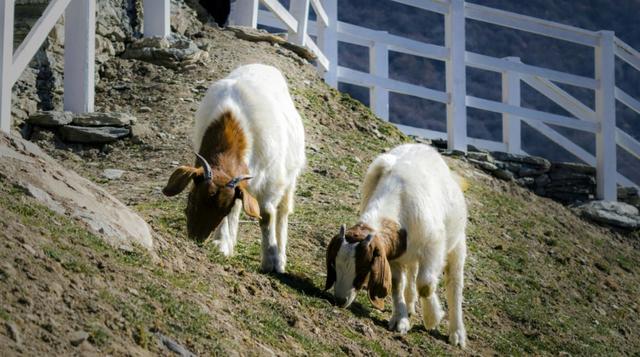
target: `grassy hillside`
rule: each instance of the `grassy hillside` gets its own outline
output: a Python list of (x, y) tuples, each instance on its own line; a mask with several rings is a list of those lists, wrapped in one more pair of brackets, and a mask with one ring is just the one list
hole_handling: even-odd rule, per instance
[[(363, 293), (349, 310), (333, 307), (329, 293), (323, 292), (325, 247), (341, 223), (355, 224), (359, 182), (373, 156), (409, 139), (372, 115), (363, 105), (323, 85), (312, 68), (281, 48), (235, 40), (230, 33), (210, 29), (201, 40), (213, 56), (208, 64), (189, 71), (176, 72), (145, 63), (113, 59), (103, 68), (96, 97), (99, 110), (130, 110), (149, 131), (140, 140), (122, 142), (102, 148), (81, 148), (60, 143), (51, 132), (35, 132), (34, 139), (64, 165), (101, 184), (147, 219), (156, 233), (157, 257), (140, 251), (123, 252), (112, 249), (71, 220), (51, 212), (0, 177), (0, 238), (0, 318), (8, 328), (0, 331), (0, 354), (67, 354), (80, 351), (120, 355), (169, 354), (158, 340), (164, 335), (198, 355), (223, 354), (333, 355), (520, 354), (556, 355), (562, 352), (579, 355), (632, 354), (640, 350), (637, 297), (640, 293), (638, 235), (615, 233), (580, 220), (564, 207), (512, 185), (490, 178), (456, 158), (448, 162), (472, 183), (467, 195), (470, 211), (464, 311), (469, 338), (468, 349), (463, 351), (448, 346), (446, 322), (435, 332), (426, 332), (415, 316), (410, 333), (404, 337), (385, 329), (391, 311), (373, 311)], [(259, 274), (259, 227), (255, 221), (243, 220), (236, 255), (231, 258), (220, 257), (211, 244), (199, 246), (187, 240), (184, 215), (185, 195), (168, 200), (159, 191), (176, 165), (194, 160), (188, 141), (194, 111), (208, 83), (223, 76), (239, 64), (259, 61), (277, 66), (286, 74), (306, 128), (308, 165), (297, 189), (296, 210), (290, 221), (289, 267), (286, 275)], [(100, 176), (105, 167), (127, 170), (122, 179), (109, 181)], [(71, 344), (80, 330), (89, 337), (77, 347)], [(20, 344), (10, 337), (12, 331), (18, 332)]]

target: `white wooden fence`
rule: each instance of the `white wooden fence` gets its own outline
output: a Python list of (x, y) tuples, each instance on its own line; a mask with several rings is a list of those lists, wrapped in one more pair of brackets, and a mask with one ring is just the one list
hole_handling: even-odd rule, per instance
[[(65, 14), (64, 75), (64, 110), (75, 112), (92, 112), (94, 108), (95, 27), (96, 5), (95, 0), (51, 0), (42, 15), (34, 25), (26, 37), (15, 51), (13, 47), (14, 35), (14, 18), (15, 0), (0, 0), (0, 130), (10, 134), (11, 124), (11, 99), (13, 86), (38, 50), (58, 20)], [(167, 36), (170, 31), (169, 23), (170, 15), (169, 8), (170, 0), (144, 0), (144, 11), (149, 21), (145, 21), (144, 32), (145, 36)]]
[[(521, 120), (526, 123), (583, 161), (597, 168), (597, 195), (599, 199), (617, 200), (617, 183), (627, 186), (638, 186), (618, 173), (616, 149), (618, 145), (640, 160), (640, 142), (616, 127), (616, 99), (640, 115), (640, 102), (616, 86), (614, 73), (616, 57), (640, 71), (640, 53), (619, 39), (610, 31), (591, 31), (465, 2), (461, 0), (390, 0), (443, 15), (445, 27), (445, 46), (438, 46), (338, 21), (336, 0), (310, 1), (319, 16), (317, 22), (307, 20), (309, 0), (291, 0), (290, 13), (275, 0), (260, 0), (269, 11), (259, 10), (258, 0), (237, 0), (231, 14), (234, 19), (244, 18), (252, 21), (236, 23), (254, 27), (258, 24), (276, 28), (286, 28), (297, 43), (307, 46), (320, 56), (319, 68), (328, 84), (337, 87), (338, 81), (370, 88), (370, 107), (381, 118), (389, 121), (389, 91), (443, 103), (447, 106), (447, 133), (395, 124), (404, 132), (429, 138), (446, 138), (450, 149), (466, 151), (468, 143), (482, 148), (523, 154), (521, 143)], [(517, 57), (497, 58), (465, 51), (465, 19), (470, 19), (558, 39), (595, 48), (595, 77), (591, 78), (521, 63)], [(446, 91), (438, 91), (389, 78), (389, 51), (445, 61)], [(503, 139), (498, 142), (469, 137), (466, 132), (468, 107), (500, 113), (503, 119)], [(502, 77), (502, 102), (466, 95), (466, 66), (500, 73)], [(576, 118), (520, 107), (520, 86), (523, 81), (569, 112)], [(368, 47), (370, 60), (369, 73), (338, 66), (337, 43), (342, 42)], [(596, 156), (591, 154), (554, 129), (549, 124), (590, 132), (596, 135)], [(595, 92), (595, 110), (588, 107), (559, 87), (554, 82), (589, 89)], [(320, 47), (298, 39), (318, 36)]]

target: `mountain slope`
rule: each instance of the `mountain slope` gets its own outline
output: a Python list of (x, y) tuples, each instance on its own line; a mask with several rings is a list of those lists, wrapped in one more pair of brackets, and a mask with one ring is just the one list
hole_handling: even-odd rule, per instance
[[(133, 355), (168, 354), (167, 338), (198, 355), (221, 354), (397, 355), (454, 354), (557, 354), (563, 351), (573, 354), (631, 354), (640, 350), (637, 298), (640, 294), (638, 236), (613, 232), (582, 221), (563, 206), (482, 174), (460, 159), (447, 159), (451, 166), (472, 183), (467, 195), (470, 213), (464, 310), (469, 339), (467, 351), (450, 348), (446, 341), (446, 320), (436, 332), (426, 332), (415, 316), (411, 333), (402, 337), (385, 329), (391, 312), (374, 312), (363, 293), (349, 310), (333, 307), (330, 294), (323, 291), (325, 247), (341, 223), (355, 224), (359, 184), (369, 162), (379, 153), (409, 140), (390, 125), (379, 121), (361, 104), (330, 89), (319, 80), (312, 67), (301, 63), (295, 55), (277, 46), (236, 40), (231, 33), (208, 28), (197, 41), (212, 54), (208, 64), (186, 71), (175, 71), (136, 61), (115, 58), (104, 64), (96, 93), (98, 111), (130, 110), (148, 130), (135, 142), (128, 140), (101, 148), (82, 148), (62, 143), (51, 132), (35, 131), (33, 139), (64, 165), (97, 182), (145, 217), (156, 233), (157, 258), (140, 251), (126, 253), (112, 249), (71, 221), (44, 208), (0, 176), (0, 223), (3, 248), (0, 252), (0, 317), (8, 328), (0, 331), (0, 354), (66, 354), (78, 351)], [(158, 192), (176, 165), (194, 161), (188, 138), (194, 113), (207, 85), (242, 63), (261, 62), (278, 66), (288, 78), (295, 102), (305, 121), (308, 164), (297, 191), (295, 212), (290, 219), (289, 272), (283, 276), (259, 274), (259, 227), (255, 221), (242, 221), (236, 256), (228, 259), (217, 254), (211, 244), (200, 247), (186, 239), (184, 213), (185, 195), (170, 199)], [(108, 181), (100, 176), (104, 168), (125, 169), (122, 179)]]

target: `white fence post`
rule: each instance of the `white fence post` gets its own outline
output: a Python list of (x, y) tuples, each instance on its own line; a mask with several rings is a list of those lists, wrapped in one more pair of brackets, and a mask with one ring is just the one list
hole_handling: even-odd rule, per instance
[(449, 11), (445, 16), (445, 47), (449, 49), (449, 57), (446, 63), (446, 89), (449, 94), (449, 101), (447, 105), (447, 122), (448, 148), (454, 150), (467, 151), (467, 123), (466, 90), (465, 41), (466, 41), (465, 30), (464, 0), (450, 0)]
[(307, 32), (308, 23), (309, 7), (310, 0), (290, 0), (289, 11), (294, 18), (298, 21), (298, 25), (296, 33), (289, 31), (289, 41), (293, 43), (301, 46), (305, 46), (305, 39)]
[(10, 78), (12, 70), (13, 59), (14, 15), (14, 0), (4, 0), (0, 2), (0, 94), (0, 130), (8, 134), (10, 133), (11, 123), (11, 103), (13, 82)]
[(338, 23), (337, 8), (337, 0), (326, 0), (322, 3), (329, 20), (328, 26), (324, 26), (321, 21), (317, 21), (318, 25), (318, 40), (320, 48), (329, 61), (329, 69), (324, 74), (324, 79), (327, 84), (332, 87), (337, 88), (338, 84), (337, 78), (338, 56), (337, 21)]
[(95, 0), (72, 0), (68, 6), (65, 13), (64, 79), (64, 110), (76, 112), (92, 112), (94, 108), (94, 87), (95, 81), (94, 77), (95, 59), (95, 25), (96, 5)]
[[(513, 114), (506, 113), (502, 113), (502, 136), (508, 152), (517, 154), (521, 153), (521, 119)], [(504, 71), (502, 74), (502, 101), (503, 103), (515, 106), (520, 106), (521, 102), (521, 78), (519, 73), (511, 71)], [(515, 62), (520, 62), (520, 57), (506, 57), (507, 60)]]
[(143, 31), (145, 37), (153, 37), (157, 36), (162, 37), (167, 37), (170, 33), (170, 0), (144, 0), (143, 7)]
[(236, 0), (231, 3), (231, 9), (229, 19), (229, 24), (237, 26), (244, 26), (253, 28), (257, 28), (257, 22), (259, 6), (259, 0)]
[[(388, 78), (389, 72), (388, 46), (385, 43), (375, 42), (370, 48), (370, 71), (373, 75), (384, 79)], [(387, 121), (389, 120), (389, 91), (386, 89), (379, 86), (373, 86), (370, 91), (370, 105), (374, 113), (379, 117)]]
[(596, 134), (597, 180), (597, 197), (602, 200), (613, 201), (617, 200), (617, 156), (616, 151), (617, 147), (615, 134), (616, 130), (615, 68), (614, 35), (613, 31), (600, 31), (598, 43), (595, 49), (595, 78), (598, 82), (595, 94), (595, 103), (596, 115), (600, 124), (600, 129)]

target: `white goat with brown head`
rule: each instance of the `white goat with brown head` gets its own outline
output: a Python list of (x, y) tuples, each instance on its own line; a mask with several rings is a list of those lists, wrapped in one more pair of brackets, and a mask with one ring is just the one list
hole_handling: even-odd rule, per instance
[(391, 291), (393, 300), (393, 310), (389, 328), (405, 334), (410, 328), (409, 314), (415, 312), (416, 297), (420, 296), (423, 314), (423, 321), (426, 329), (435, 329), (443, 316), (436, 290), (440, 277), (444, 271), (449, 315), (449, 339), (452, 344), (464, 347), (466, 342), (466, 334), (462, 316), (463, 267), (466, 255), (466, 241), (465, 230), (467, 218), (466, 203), (457, 177), (452, 174), (443, 159), (433, 148), (418, 144), (406, 144), (376, 158), (370, 166), (363, 182), (359, 223), (347, 230), (344, 225), (330, 243), (327, 252), (327, 271), (326, 290), (335, 285), (335, 297), (338, 304), (344, 307), (349, 306), (355, 298), (357, 290), (367, 287), (372, 304), (381, 310), (384, 306), (383, 300)]
[(200, 242), (205, 241), (214, 229), (215, 243), (226, 257), (232, 254), (236, 243), (240, 211), (259, 219), (262, 232), (262, 270), (266, 272), (285, 272), (288, 216), (292, 210), (296, 180), (305, 163), (304, 144), (304, 131), (301, 119), (291, 99), (285, 79), (275, 67), (257, 64), (239, 67), (225, 78), (211, 85), (196, 114), (193, 142), (197, 157), (194, 166), (182, 166), (175, 170), (163, 191), (168, 196), (173, 196), (183, 191), (193, 181), (186, 208), (187, 228), (189, 237)]

